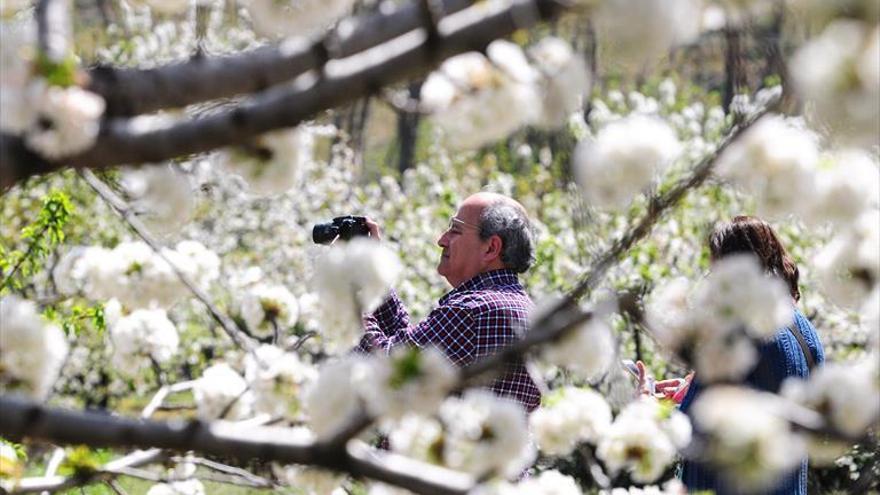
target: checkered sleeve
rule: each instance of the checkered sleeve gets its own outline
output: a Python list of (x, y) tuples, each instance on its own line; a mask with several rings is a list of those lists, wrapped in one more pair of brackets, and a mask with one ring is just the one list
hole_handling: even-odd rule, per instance
[(361, 352), (383, 351), (387, 352), (399, 345), (410, 345), (418, 347), (434, 346), (444, 351), (448, 359), (459, 367), (473, 362), (476, 349), (475, 327), (473, 317), (467, 308), (451, 306), (441, 306), (436, 308), (422, 321), (415, 325), (392, 333), (379, 326), (380, 320), (375, 314), (365, 319), (366, 331), (357, 349)]

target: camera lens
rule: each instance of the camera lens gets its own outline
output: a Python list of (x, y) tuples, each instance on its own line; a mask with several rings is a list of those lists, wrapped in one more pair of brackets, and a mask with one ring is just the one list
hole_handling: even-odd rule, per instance
[(339, 230), (331, 221), (327, 223), (320, 223), (315, 225), (312, 232), (313, 242), (317, 244), (329, 244), (338, 236)]

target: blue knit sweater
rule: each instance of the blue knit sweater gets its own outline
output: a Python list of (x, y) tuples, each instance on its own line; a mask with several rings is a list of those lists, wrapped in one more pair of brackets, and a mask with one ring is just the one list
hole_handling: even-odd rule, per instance
[[(805, 378), (810, 374), (807, 361), (795, 336), (786, 328), (779, 330), (773, 339), (759, 346), (759, 361), (745, 381), (746, 385), (764, 391), (777, 392), (785, 379), (794, 376)], [(684, 461), (682, 468), (682, 481), (690, 491), (705, 490), (714, 490), (717, 495), (730, 495), (738, 493), (719, 480), (716, 471), (707, 465), (692, 461)], [(761, 493), (771, 495), (807, 495), (807, 460), (804, 459), (799, 468), (783, 478), (775, 488)], [(815, 329), (807, 318), (796, 310), (794, 331), (799, 331), (804, 337), (818, 367), (824, 362), (824, 350)], [(702, 387), (697, 379), (692, 384), (680, 407), (683, 412), (688, 413), (693, 402), (700, 393)]]

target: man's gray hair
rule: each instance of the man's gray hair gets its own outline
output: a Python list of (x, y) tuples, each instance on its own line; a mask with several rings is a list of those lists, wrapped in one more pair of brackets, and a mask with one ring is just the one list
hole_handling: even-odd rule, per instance
[(480, 219), (480, 238), (485, 240), (494, 235), (498, 235), (502, 241), (501, 259), (505, 266), (517, 273), (524, 273), (535, 262), (535, 251), (534, 232), (525, 211), (515, 203), (502, 199), (493, 202), (484, 209)]

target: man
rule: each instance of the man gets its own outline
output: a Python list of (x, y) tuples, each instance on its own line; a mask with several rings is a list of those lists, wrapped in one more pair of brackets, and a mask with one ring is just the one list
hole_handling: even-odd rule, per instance
[[(394, 291), (376, 311), (364, 319), (365, 333), (358, 348), (361, 352), (386, 351), (397, 345), (436, 346), (457, 366), (464, 366), (493, 353), (517, 339), (526, 326), (533, 304), (516, 277), (534, 263), (534, 243), (532, 229), (524, 208), (517, 201), (502, 195), (483, 192), (467, 197), (437, 242), (442, 249), (438, 271), (454, 288), (441, 298), (437, 307), (418, 325), (410, 325), (408, 314)], [(540, 404), (540, 391), (521, 361), (508, 366), (503, 375), (492, 384), (491, 388), (496, 394), (516, 400), (531, 412)], [(378, 239), (380, 235), (378, 224), (368, 220), (371, 237)]]

